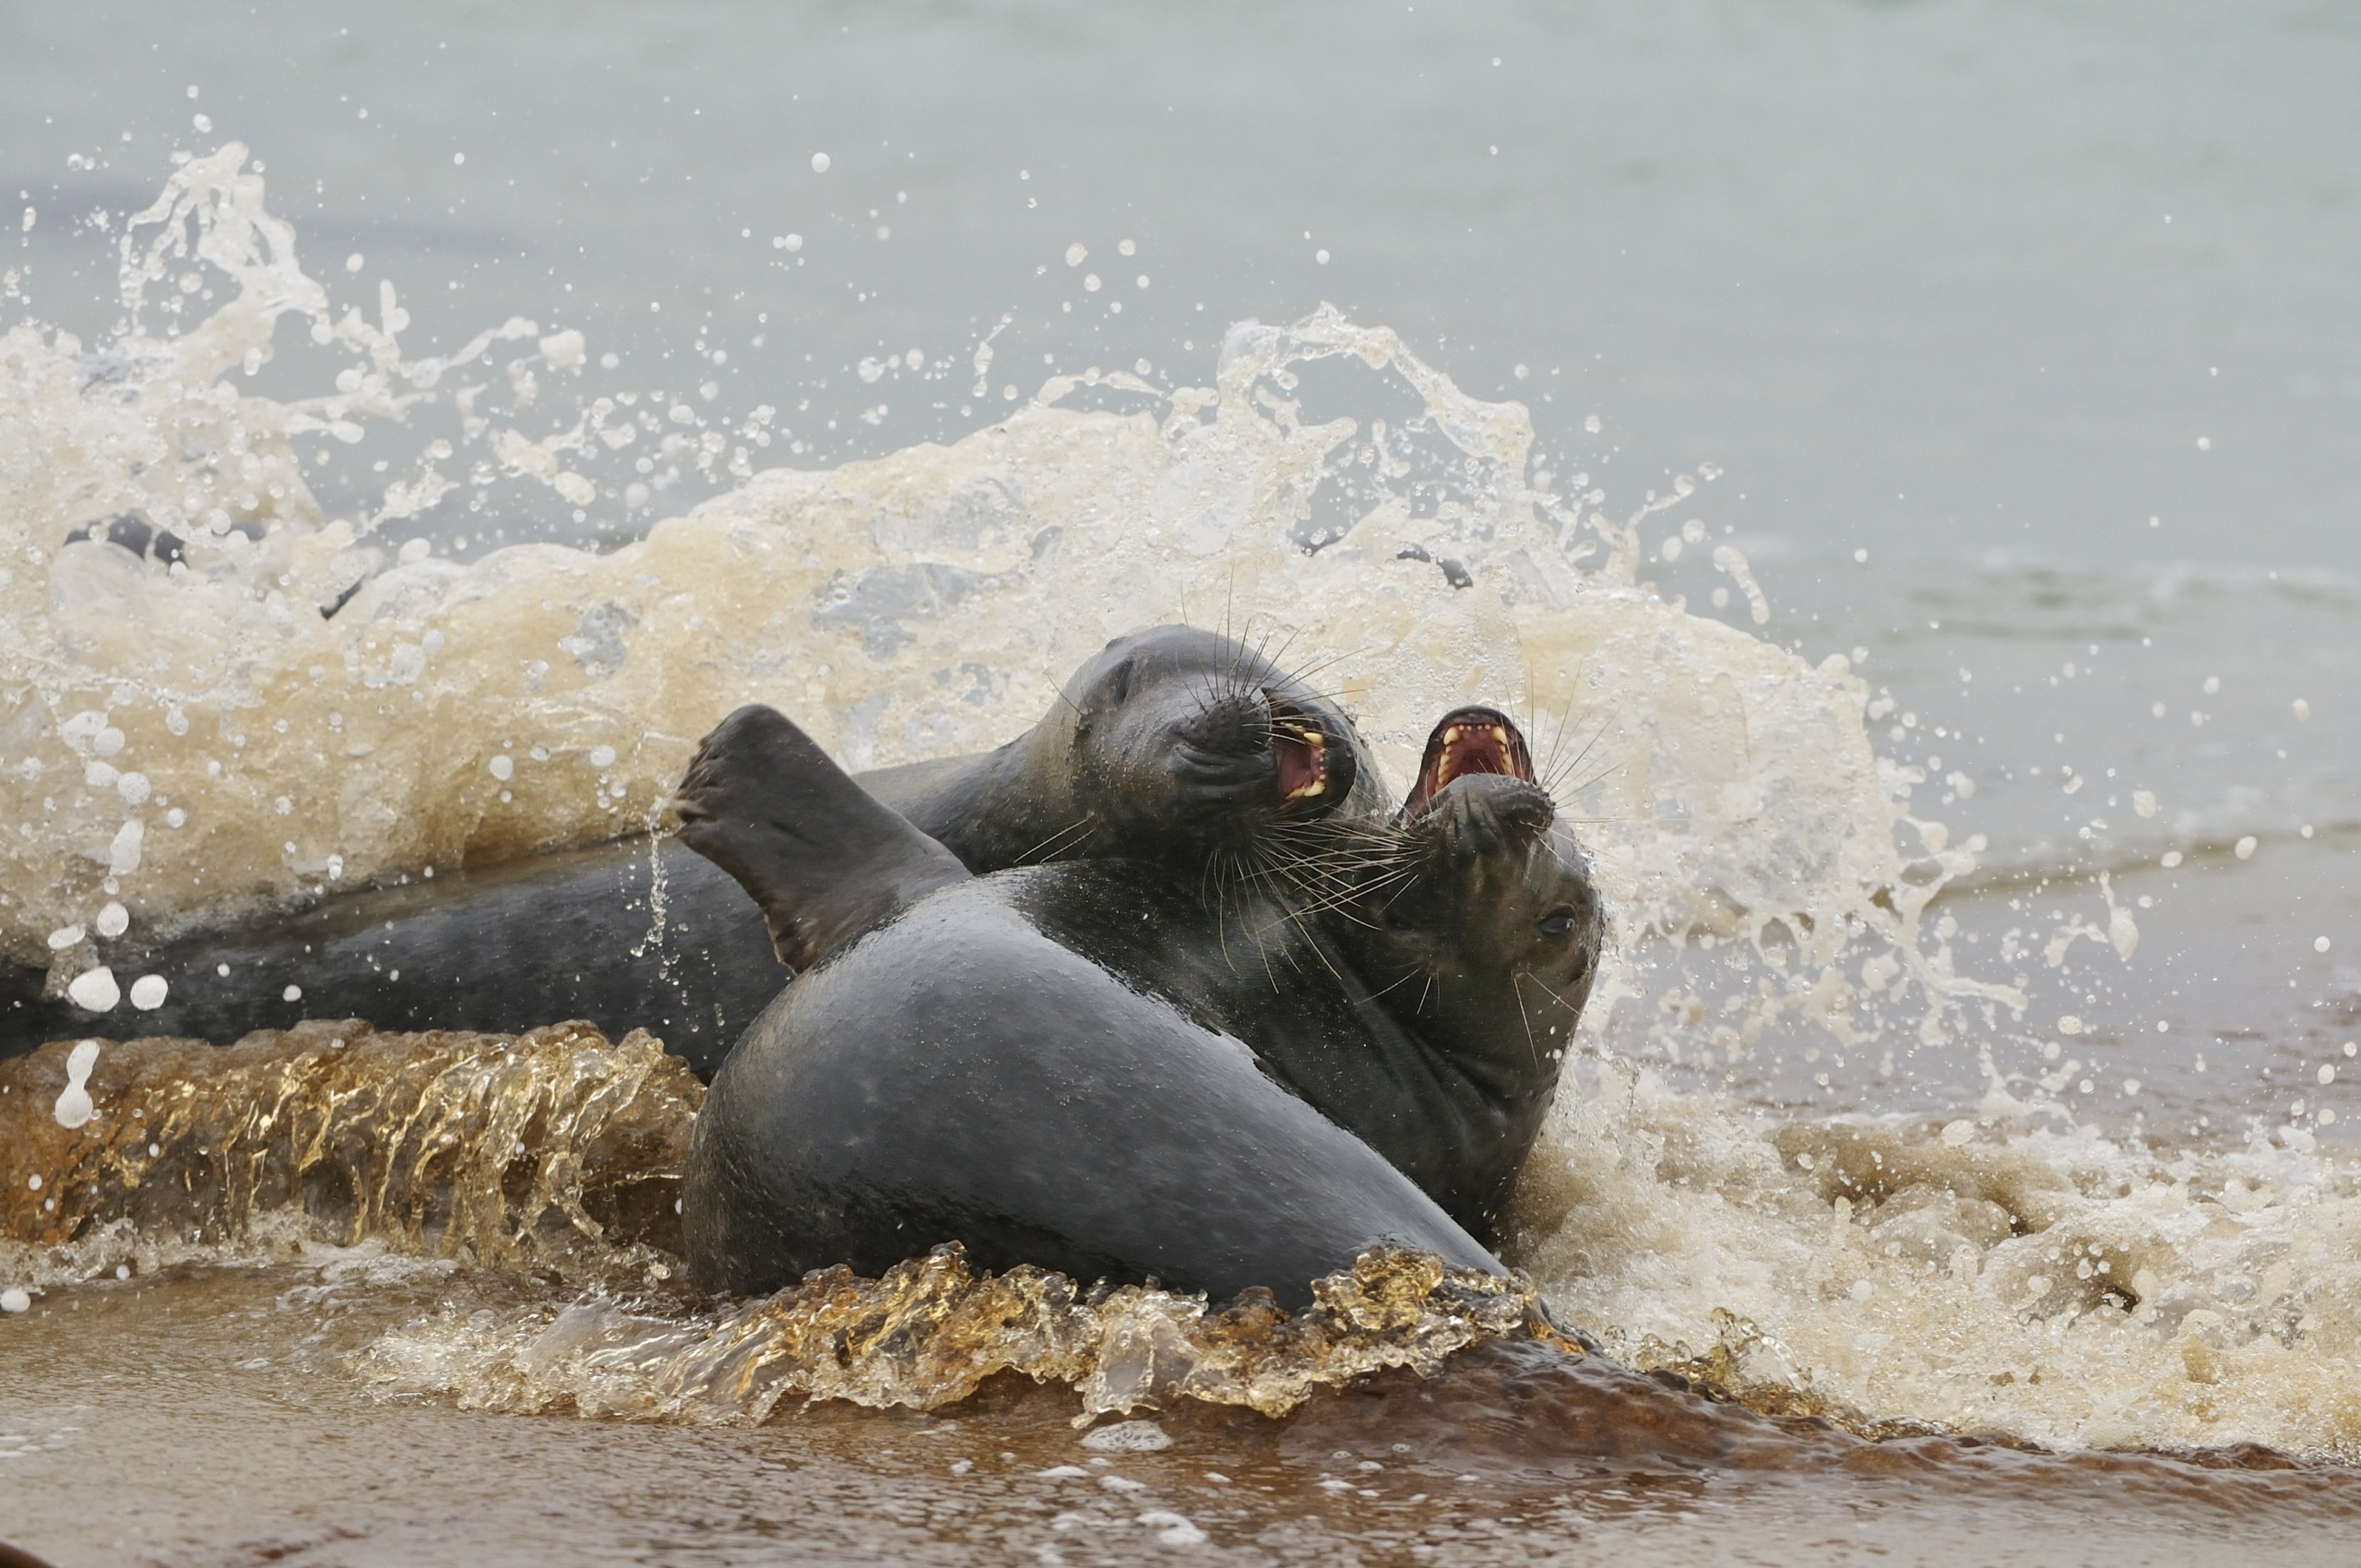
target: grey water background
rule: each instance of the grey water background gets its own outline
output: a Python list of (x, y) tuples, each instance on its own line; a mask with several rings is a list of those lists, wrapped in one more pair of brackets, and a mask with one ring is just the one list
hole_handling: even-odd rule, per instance
[[(512, 314), (586, 330), (608, 386), (711, 387), (717, 408), (776, 404), (813, 465), (961, 434), (1056, 369), (1149, 364), (1157, 379), (1204, 383), (1229, 321), (1291, 319), (1324, 300), (1393, 328), (1475, 394), (1528, 403), (1545, 451), (1631, 505), (1673, 472), (1720, 466), (1695, 509), (1751, 554), (1777, 612), (1764, 633), (1816, 659), (1844, 651), (1894, 703), (1872, 733), (1928, 773), (1913, 809), (1989, 841), (1979, 880), (1943, 905), (1980, 942), (1961, 961), (2036, 993), (2001, 1054), (2030, 1071), (2069, 1012), (2094, 1117), (2191, 1130), (2348, 1103), (2316, 1077), (2361, 1030), (2361, 754), (2351, 693), (2361, 647), (2361, 11), (2333, 4), (1738, 3), (1603, 4), (589, 4), (11, 6), (0, 11), (0, 182), (32, 220), (0, 232), (40, 318), (94, 335), (114, 319), (113, 243), (86, 218), (146, 207), (177, 148), (249, 143), (310, 263), (342, 301), (400, 288), (413, 350), (451, 345)], [(1743, 1093), (1829, 1103), (1957, 1105), (1979, 1091), (1969, 1056), (1907, 1053), (1893, 1078), (1770, 1053), (1746, 1070)], [(2145, 932), (2130, 963), (2083, 943), (2062, 970), (1989, 956), (2003, 931), (2105, 916), (2098, 871)], [(650, 513), (572, 519), (515, 496), (503, 536), (627, 537)], [(1707, 580), (1694, 556), (1651, 575), (1703, 612)], [(973, 396), (967, 358), (1004, 315), (988, 394)], [(876, 367), (915, 348), (931, 368)]]

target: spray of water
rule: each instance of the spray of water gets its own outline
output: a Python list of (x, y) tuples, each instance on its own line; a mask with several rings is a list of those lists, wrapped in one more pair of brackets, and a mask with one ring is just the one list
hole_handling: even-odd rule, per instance
[[(1928, 907), (1983, 850), (1908, 804), (1918, 770), (1878, 756), (1862, 722), (1871, 695), (1840, 657), (1818, 664), (1656, 592), (1641, 574), (1703, 540), (1704, 468), (1614, 515), (1588, 477), (1537, 462), (1525, 409), (1470, 398), (1390, 333), (1323, 309), (1296, 324), (1233, 328), (1208, 386), (1162, 390), (1122, 372), (1056, 375), (997, 425), (827, 470), (752, 469), (765, 430), (600, 398), (553, 426), (535, 400), (585, 362), (581, 338), (512, 321), (443, 358), (406, 358), (398, 303), (334, 313), (234, 148), (184, 164), (125, 237), (125, 323), (96, 349), (28, 322), (0, 343), (0, 942), (94, 1003), (93, 1035), (136, 1034), (143, 976), (112, 974), (109, 943), (367, 882), (615, 835), (643, 824), (706, 724), (742, 700), (780, 705), (855, 767), (998, 743), (1049, 707), (1058, 677), (1115, 633), (1167, 618), (1252, 626), (1335, 657), (1334, 679), (1397, 781), (1436, 712), (1477, 699), (1561, 723), (1584, 761), (1559, 786), (1590, 845), (1619, 939), (1553, 1126), (1526, 1174), (1513, 1252), (1554, 1305), (1626, 1354), (1888, 1417), (2110, 1444), (2265, 1442), (2304, 1454), (2354, 1454), (2361, 1418), (2320, 1369), (2361, 1350), (2353, 1183), (2296, 1131), (2228, 1153), (2165, 1155), (2075, 1127), (2043, 1084), (1989, 1073), (1983, 1100), (1928, 1122), (1789, 1121), (1667, 1085), (1612, 1048), (1599, 1020), (1640, 1016), (1647, 1039), (1685, 1063), (1739, 1063), (1774, 1030), (1992, 1061), (2023, 1004), (2014, 990), (1963, 968)], [(691, 470), (739, 482), (610, 552), (530, 543), (457, 563), (387, 528), (522, 483), (582, 508), (646, 506), (652, 481)], [(349, 516), (329, 516), (307, 481), (356, 431), (457, 418)], [(268, 398), (244, 389), (291, 315), (339, 366), (319, 397)], [(1724, 542), (1709, 557), (1755, 627), (1771, 611), (1743, 556)], [(8, 1140), (0, 1181), (20, 1184), (74, 1156)], [(126, 513), (150, 529), (140, 548), (68, 533)], [(2114, 903), (2082, 933), (2127, 953), (2138, 928)], [(103, 1052), (83, 1136), (112, 1124)], [(599, 464), (635, 451), (650, 474), (616, 483)]]

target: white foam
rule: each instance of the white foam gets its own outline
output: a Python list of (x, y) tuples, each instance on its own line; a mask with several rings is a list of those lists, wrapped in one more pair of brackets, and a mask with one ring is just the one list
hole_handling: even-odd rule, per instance
[(1729, 1349), (1756, 1380), (1805, 1388), (1852, 1409), (2065, 1445), (2208, 1447), (2253, 1442), (2314, 1458), (2361, 1458), (2361, 1396), (2341, 1370), (2361, 1360), (2361, 1175), (2289, 1141), (2259, 1138), (2231, 1152), (2161, 1154), (2079, 1129), (2044, 1130), (1987, 1117), (1969, 1124), (1849, 1119), (1785, 1123), (1747, 1107), (1668, 1091), (1652, 1075), (1608, 1067), (1590, 1096), (1565, 1096), (1525, 1180), (1517, 1262), (1532, 1271), (1565, 1321), (1601, 1329), (1613, 1350), (1650, 1365)]
[(142, 861), (144, 849), (144, 825), (139, 819), (134, 818), (123, 823), (111, 841), (108, 851), (108, 868), (111, 875), (117, 876), (126, 875), (137, 870)]
[(1171, 1437), (1153, 1421), (1129, 1420), (1098, 1427), (1085, 1434), (1080, 1441), (1082, 1448), (1098, 1453), (1139, 1453), (1162, 1451), (1173, 1445)]
[(56, 1100), (53, 1114), (57, 1124), (69, 1130), (77, 1129), (89, 1123), (96, 1113), (93, 1100), (87, 1087), (88, 1081), (98, 1062), (101, 1052), (101, 1041), (84, 1039), (73, 1047), (67, 1058), (67, 1083)]

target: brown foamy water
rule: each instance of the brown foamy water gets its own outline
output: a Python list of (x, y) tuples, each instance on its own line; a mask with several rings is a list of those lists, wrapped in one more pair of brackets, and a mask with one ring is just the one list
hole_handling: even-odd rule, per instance
[(1637, 1550), (1663, 1562), (1955, 1562), (2331, 1561), (2361, 1517), (2353, 1473), (2249, 1449), (2186, 1455), (2044, 1454), (2000, 1440), (1869, 1418), (1749, 1374), (1747, 1343), (1644, 1374), (1560, 1337), (1524, 1283), (1462, 1275), (1417, 1255), (1367, 1258), (1296, 1319), (1247, 1299), (1225, 1311), (1157, 1290), (1092, 1289), (1036, 1270), (978, 1278), (949, 1248), (871, 1281), (831, 1270), (772, 1299), (704, 1302), (679, 1287), (669, 1202), (698, 1086), (644, 1035), (612, 1045), (578, 1025), (515, 1037), (377, 1035), (358, 1025), (314, 1025), (220, 1049), (186, 1042), (104, 1043), (80, 1077), (97, 1115), (69, 1129), (69, 1042), (0, 1065), (0, 1147), (7, 1150), (0, 1269), (41, 1284), (0, 1323), (0, 1537), (71, 1563), (976, 1561), (1592, 1561)]

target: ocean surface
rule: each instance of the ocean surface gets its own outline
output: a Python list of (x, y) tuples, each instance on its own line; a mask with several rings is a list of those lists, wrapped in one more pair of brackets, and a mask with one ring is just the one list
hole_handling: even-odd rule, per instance
[[(0, 13), (0, 950), (87, 984), (97, 1045), (0, 1061), (0, 1538), (57, 1562), (1010, 1561), (2344, 1562), (2361, 1461), (2361, 749), (2351, 693), (2361, 647), (2361, 18), (2343, 6), (2135, 5), (71, 6)], [(1339, 1282), (1332, 1313), (1268, 1344), (1181, 1300), (1023, 1287), (1046, 1336), (1016, 1346), (958, 1328), (992, 1289), (943, 1260), (744, 1313), (682, 1294), (668, 1234), (615, 1193), (661, 1192), (696, 1095), (646, 1038), (404, 1042), (296, 1031), (221, 1053), (138, 1045), (138, 941), (389, 879), (649, 828), (695, 737), (738, 701), (773, 701), (857, 767), (997, 743), (1034, 720), (1068, 669), (1118, 631), (1185, 617), (1323, 658), (1397, 787), (1433, 715), (1464, 699), (1508, 706), (1557, 757), (1616, 925), (1576, 1068), (1521, 1186), (1508, 1260), (1605, 1355), (1574, 1357), (1518, 1301), (1475, 1309), (1421, 1275)], [(128, 512), (181, 540), (177, 561), (68, 534)]]

